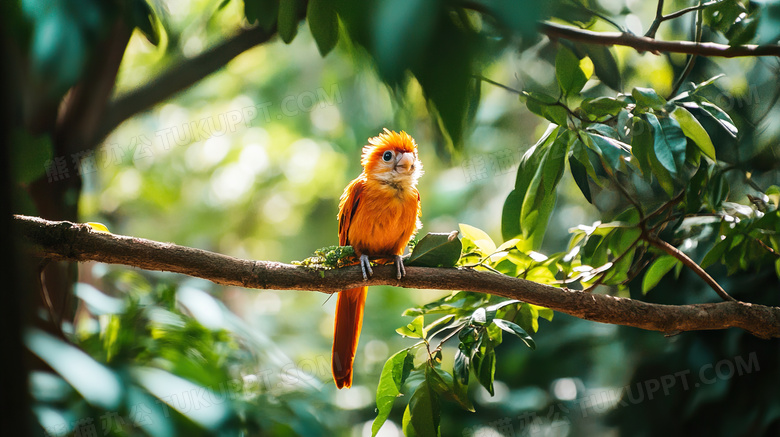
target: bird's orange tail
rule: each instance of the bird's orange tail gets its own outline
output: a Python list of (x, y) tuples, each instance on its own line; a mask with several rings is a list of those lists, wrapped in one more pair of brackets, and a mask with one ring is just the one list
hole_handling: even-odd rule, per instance
[(335, 317), (334, 338), (332, 353), (332, 371), (335, 382), (339, 389), (345, 387), (349, 388), (352, 384), (353, 361), (355, 356), (363, 318), (367, 287), (359, 287), (342, 291), (338, 295)]

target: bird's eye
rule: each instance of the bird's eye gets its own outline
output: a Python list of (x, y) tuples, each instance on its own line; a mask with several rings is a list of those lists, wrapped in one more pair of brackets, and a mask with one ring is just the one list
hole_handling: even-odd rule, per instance
[(387, 151), (383, 154), (382, 158), (385, 162), (389, 162), (393, 158), (393, 154), (391, 151)]

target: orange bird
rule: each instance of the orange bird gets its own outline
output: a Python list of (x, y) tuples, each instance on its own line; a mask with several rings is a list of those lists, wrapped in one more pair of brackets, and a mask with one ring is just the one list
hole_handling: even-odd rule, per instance
[[(369, 139), (367, 145), (363, 147), (361, 163), (364, 171), (346, 187), (341, 197), (339, 207), (339, 242), (340, 246), (351, 245), (359, 258), (364, 280), (373, 274), (368, 257), (394, 257), (398, 280), (406, 275), (401, 256), (410, 239), (420, 227), (420, 197), (416, 185), (422, 173), (422, 165), (418, 158), (417, 146), (413, 138), (403, 131), (399, 133), (384, 128), (384, 133)], [(367, 287), (363, 286), (341, 291), (337, 299), (332, 356), (332, 371), (337, 388), (351, 387), (353, 365), (363, 318)]]

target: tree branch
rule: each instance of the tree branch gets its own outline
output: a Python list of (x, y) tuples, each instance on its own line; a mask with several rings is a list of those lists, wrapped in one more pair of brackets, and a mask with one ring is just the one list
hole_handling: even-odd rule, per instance
[(550, 38), (558, 38), (585, 43), (609, 46), (617, 45), (628, 46), (640, 51), (679, 53), (715, 57), (747, 57), (770, 56), (780, 57), (780, 45), (748, 45), (732, 46), (709, 42), (698, 43), (689, 41), (666, 41), (640, 36), (617, 32), (596, 32), (548, 22), (540, 23), (540, 30)]
[(15, 215), (15, 233), (24, 237), (38, 256), (57, 260), (92, 261), (127, 265), (149, 270), (169, 271), (206, 279), (218, 284), (260, 289), (305, 290), (333, 293), (360, 285), (388, 285), (410, 288), (448, 290), (461, 290), (493, 294), (539, 305), (583, 319), (669, 333), (697, 330), (710, 330), (738, 327), (762, 338), (780, 337), (780, 308), (734, 301), (674, 306), (648, 303), (635, 300), (554, 287), (508, 276), (469, 269), (450, 269), (419, 267), (407, 267), (407, 276), (401, 280), (396, 280), (394, 266), (377, 266), (371, 279), (364, 282), (358, 266), (324, 271), (275, 262), (244, 260), (199, 249), (125, 236), (93, 231), (90, 225), (48, 221), (40, 218)]
[(241, 30), (238, 34), (192, 58), (178, 62), (147, 84), (124, 95), (111, 102), (91, 144), (96, 144), (106, 136), (125, 120), (137, 113), (165, 100), (196, 83), (205, 77), (225, 66), (228, 62), (250, 48), (268, 41), (276, 34), (276, 27), (266, 31), (262, 27), (258, 26), (253, 28)]
[(656, 16), (653, 22), (645, 35), (647, 37), (654, 38), (658, 28), (662, 22), (676, 18), (693, 11), (700, 11), (710, 6), (723, 2), (725, 0), (714, 0), (682, 9), (666, 15), (662, 15), (663, 1), (660, 0)]

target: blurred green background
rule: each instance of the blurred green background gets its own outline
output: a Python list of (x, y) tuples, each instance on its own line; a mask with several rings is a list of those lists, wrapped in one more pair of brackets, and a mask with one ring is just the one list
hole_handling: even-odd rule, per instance
[[(288, 45), (277, 38), (246, 51), (197, 84), (121, 123), (96, 150), (95, 167), (83, 168), (77, 220), (104, 223), (111, 232), (206, 249), (240, 258), (286, 262), (307, 258), (315, 249), (337, 243), (337, 202), (346, 184), (360, 173), (360, 148), (384, 127), (409, 132), (417, 141), (425, 172), (420, 182), (423, 233), (456, 231), (460, 222), (479, 227), (499, 241), (502, 205), (512, 189), (520, 156), (542, 135), (549, 122), (529, 112), (514, 93), (482, 81), (471, 125), (456, 145), (443, 135), (416, 79), (403, 86), (387, 86), (365, 48), (342, 36), (334, 51), (322, 58), (307, 25), (300, 24), (297, 37)], [(93, 362), (71, 347), (62, 349), (39, 332), (28, 343), (49, 364), (62, 360), (61, 378), (35, 371), (31, 382), (36, 417), (50, 435), (144, 435), (369, 435), (375, 412), (375, 392), (382, 366), (391, 354), (414, 343), (393, 332), (410, 321), (402, 311), (449, 294), (442, 291), (371, 287), (356, 362), (354, 387), (336, 391), (329, 369), (335, 299), (316, 292), (259, 290), (217, 286), (207, 281), (90, 262), (79, 265), (78, 313), (66, 332), (109, 373), (74, 371)], [(477, 412), (468, 414), (453, 403), (442, 404), (442, 436), (720, 435), (778, 435), (780, 428), (779, 374), (780, 342), (759, 340), (740, 330), (685, 333), (672, 336), (580, 320), (557, 313), (553, 322), (542, 321), (533, 352), (512, 338), (499, 348), (494, 397), (474, 382), (469, 389)], [(718, 97), (741, 131), (740, 142), (714, 137), (719, 155), (754, 173), (760, 184), (778, 183), (777, 58), (700, 59), (690, 77), (697, 82), (724, 72)], [(247, 24), (242, 1), (168, 1), (153, 4), (166, 29), (156, 47), (136, 28), (121, 60), (113, 96), (121, 95), (147, 83), (169, 66), (198, 55)], [(529, 38), (497, 48), (482, 68), (482, 76), (519, 90), (555, 88), (552, 45)], [(625, 90), (642, 85), (667, 95), (686, 60), (684, 55), (657, 55), (617, 46), (613, 51)], [(569, 228), (604, 218), (585, 200), (566, 172), (543, 248), (547, 252), (565, 250)], [(713, 266), (713, 275), (738, 298), (777, 306), (779, 284), (772, 269), (726, 277), (724, 266)], [(676, 279), (668, 277), (645, 300), (666, 303), (715, 302), (712, 292), (686, 270)], [(641, 34), (653, 19), (656, 3), (606, 1), (590, 5)], [(57, 1), (63, 15), (76, 14), (87, 22), (101, 22), (101, 6)], [(405, 399), (401, 398), (379, 436), (399, 436)], [(665, 39), (689, 39), (687, 20), (664, 24), (658, 34)], [(617, 210), (619, 201), (605, 191), (597, 201), (603, 211)], [(32, 202), (20, 195), (16, 212), (39, 215)], [(585, 87), (594, 95), (615, 94), (595, 79)], [(113, 383), (121, 387), (122, 399), (103, 399)], [(731, 194), (740, 198), (748, 183), (734, 180)], [(454, 347), (444, 347), (444, 368), (451, 366)], [(199, 397), (206, 386), (223, 398)], [(22, 5), (27, 18), (42, 4)], [(620, 403), (628, 386), (635, 401)], [(48, 43), (35, 33), (31, 45)], [(656, 382), (665, 384), (662, 390), (649, 393)], [(73, 63), (79, 52), (62, 54)], [(597, 30), (614, 30), (600, 22)]]

